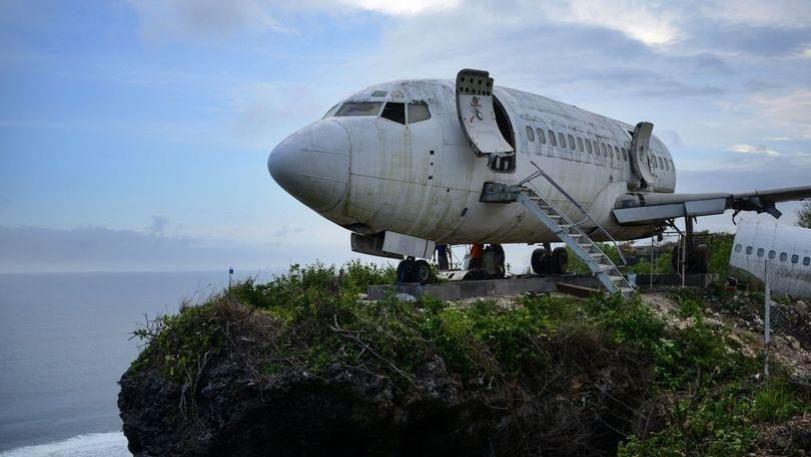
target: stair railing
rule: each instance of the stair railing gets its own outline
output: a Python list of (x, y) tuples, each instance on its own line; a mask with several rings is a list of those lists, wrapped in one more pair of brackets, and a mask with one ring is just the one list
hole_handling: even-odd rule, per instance
[[(571, 224), (579, 230), (580, 224), (587, 221), (591, 222), (605, 235), (607, 239), (611, 241), (615, 247), (623, 266), (627, 265), (627, 262), (621, 251), (619, 244), (615, 238), (598, 222), (562, 187), (549, 175), (540, 168), (534, 161), (529, 161), (537, 170), (530, 175), (518, 183), (519, 187), (528, 183), (534, 187), (534, 185), (530, 182), (539, 177), (544, 177), (554, 187), (586, 217), (576, 224)], [(557, 210), (570, 224), (572, 223), (566, 215)], [(536, 193), (540, 194), (535, 188)]]

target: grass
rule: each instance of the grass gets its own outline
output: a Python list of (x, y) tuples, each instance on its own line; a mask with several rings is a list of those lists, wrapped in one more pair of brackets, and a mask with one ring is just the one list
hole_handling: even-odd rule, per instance
[[(463, 307), (425, 297), (406, 304), (393, 297), (372, 302), (357, 299), (369, 284), (394, 282), (394, 269), (353, 262), (340, 267), (320, 265), (294, 266), (284, 275), (264, 284), (246, 280), (201, 306), (186, 309), (177, 315), (159, 317), (134, 333), (147, 344), (130, 371), (157, 370), (179, 384), (192, 385), (205, 365), (221, 358), (237, 358), (260, 380), (281, 376), (292, 370), (320, 376), (337, 364), (380, 374), (403, 395), (413, 392), (420, 369), (439, 356), (452, 376), (458, 376), (468, 393), (497, 388), (509, 393), (511, 409), (534, 395), (571, 395), (575, 380), (587, 379), (595, 370), (622, 369), (636, 385), (638, 398), (629, 399), (634, 416), (659, 416), (660, 426), (628, 437), (619, 448), (620, 457), (664, 456), (718, 456), (746, 454), (758, 438), (752, 424), (780, 422), (807, 409), (808, 401), (780, 376), (762, 386), (753, 381), (761, 362), (736, 352), (726, 329), (708, 326), (703, 320), (706, 298), (690, 292), (675, 292), (678, 317), (691, 319), (692, 325), (679, 329), (672, 328), (637, 297), (630, 299), (604, 295), (586, 300), (559, 296), (539, 295), (522, 297), (511, 307), (498, 306), (494, 301), (480, 300)], [(667, 408), (654, 411), (656, 404)]]

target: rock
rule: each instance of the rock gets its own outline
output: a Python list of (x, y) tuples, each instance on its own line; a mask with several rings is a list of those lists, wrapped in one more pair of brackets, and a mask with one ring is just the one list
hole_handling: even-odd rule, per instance
[(165, 356), (147, 352), (121, 377), (118, 404), (129, 448), (135, 457), (162, 456), (372, 456), (573, 456), (611, 453), (642, 416), (636, 413), (647, 397), (651, 368), (634, 350), (616, 346), (594, 334), (567, 334), (564, 341), (550, 340), (548, 350), (557, 357), (554, 373), (545, 386), (527, 377), (546, 372), (543, 366), (506, 381), (488, 373), (465, 383), (458, 373), (450, 372), (444, 359), (435, 353), (400, 376), (378, 372), (372, 366), (356, 367), (336, 362), (315, 372), (292, 367), (258, 372), (242, 352), (232, 349), (206, 359), (197, 373), (183, 380), (169, 377), (158, 362)]
[(412, 302), (416, 302), (417, 298), (412, 295), (405, 293), (399, 293), (394, 297), (396, 297), (398, 301), (411, 303)]

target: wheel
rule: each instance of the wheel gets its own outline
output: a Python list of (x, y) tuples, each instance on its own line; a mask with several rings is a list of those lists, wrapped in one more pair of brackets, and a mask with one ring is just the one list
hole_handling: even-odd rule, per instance
[(531, 265), (532, 269), (535, 274), (546, 274), (547, 257), (547, 253), (546, 249), (542, 248), (537, 248), (532, 252), (531, 259)]
[(420, 260), (415, 262), (412, 269), (414, 282), (418, 282), (422, 284), (429, 282), (431, 275), (431, 270), (430, 266), (426, 260)]
[(551, 259), (551, 269), (554, 274), (563, 274), (567, 272), (568, 266), (568, 251), (563, 247), (558, 247), (552, 252)]
[(415, 266), (416, 262), (412, 257), (407, 259), (403, 260), (398, 264), (397, 271), (397, 283), (406, 283), (415, 282)]

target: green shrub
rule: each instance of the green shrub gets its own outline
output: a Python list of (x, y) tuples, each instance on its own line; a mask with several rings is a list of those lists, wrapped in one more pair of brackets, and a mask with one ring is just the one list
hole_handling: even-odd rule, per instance
[(719, 394), (705, 394), (697, 391), (693, 396), (680, 399), (673, 404), (666, 427), (643, 438), (632, 437), (618, 448), (618, 457), (728, 457), (745, 455), (754, 445), (758, 433), (752, 428), (748, 413), (747, 403), (739, 400), (746, 394), (745, 390), (732, 386), (721, 390)]
[(777, 422), (786, 420), (801, 411), (801, 402), (799, 398), (796, 394), (786, 382), (780, 379), (771, 378), (755, 395), (753, 400), (752, 409), (753, 416), (755, 420), (765, 422)]

